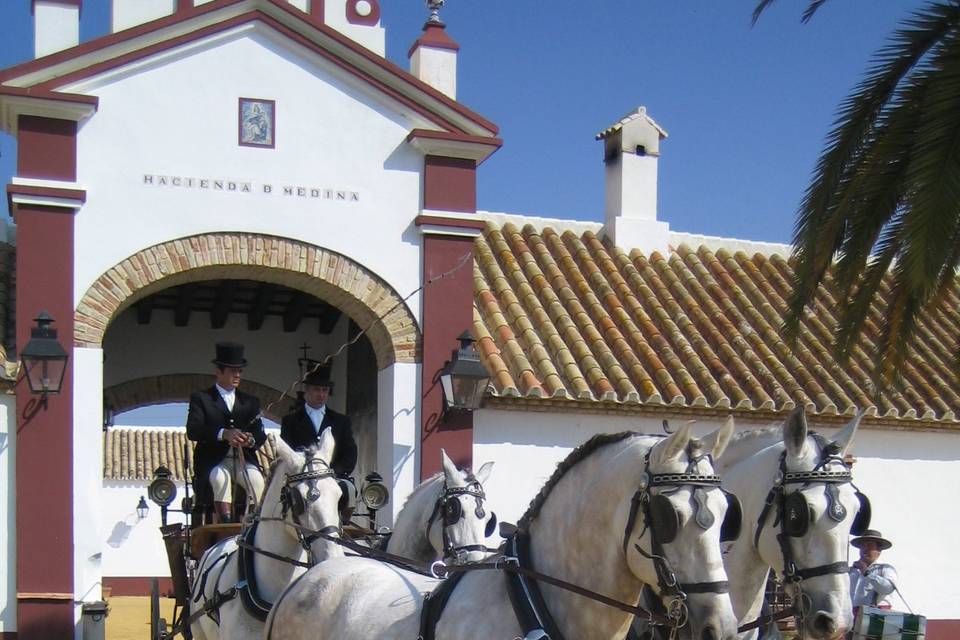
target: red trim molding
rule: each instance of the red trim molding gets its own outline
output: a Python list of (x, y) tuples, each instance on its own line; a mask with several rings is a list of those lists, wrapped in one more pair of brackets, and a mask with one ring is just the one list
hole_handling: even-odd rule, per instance
[(416, 49), (422, 46), (444, 49), (455, 51), (459, 51), (460, 47), (445, 31), (445, 25), (437, 24), (427, 22), (423, 28), (423, 33), (411, 46), (408, 51), (408, 58), (412, 56)]
[[(141, 596), (151, 596), (151, 586), (152, 576), (133, 576), (111, 577), (103, 576), (102, 584), (104, 591), (110, 590), (110, 597)], [(158, 577), (160, 597), (173, 597), (173, 585), (170, 577)]]
[[(406, 105), (413, 107), (432, 121), (454, 130), (460, 129), (436, 114), (324, 48), (313, 38), (309, 38), (283, 25), (275, 19), (258, 9), (224, 19), (219, 22), (147, 47), (141, 48), (105, 61), (84, 67), (37, 85), (49, 90), (143, 58), (253, 20), (258, 19), (299, 44), (303, 45)], [(214, 0), (147, 23), (93, 40), (65, 50), (0, 71), (0, 83), (122, 43), (128, 43), (138, 38), (189, 20), (230, 7), (242, 0)], [(499, 131), (496, 125), (413, 76), (408, 72), (317, 20), (315, 14), (305, 14), (285, 0), (271, 0), (276, 7), (317, 29), (323, 36), (401, 80), (407, 85), (425, 94), (494, 135)]]
[(479, 164), (483, 162), (503, 145), (503, 141), (495, 137), (478, 136), (452, 132), (423, 129), (414, 129), (406, 137), (407, 142), (428, 156), (441, 156), (474, 160)]
[[(345, 10), (347, 21), (352, 24), (367, 26), (371, 26), (375, 25), (380, 21), (381, 11), (378, 0), (347, 0)], [(369, 14), (365, 16), (360, 14), (357, 10), (357, 6), (360, 1), (365, 1), (370, 5), (371, 9)]]
[(415, 225), (419, 227), (426, 226), (440, 226), (457, 228), (478, 230), (482, 231), (486, 226), (486, 222), (479, 220), (469, 220), (440, 216), (424, 215), (420, 215), (415, 218)]
[(7, 185), (8, 198), (16, 195), (75, 200), (81, 203), (85, 202), (86, 198), (86, 191), (52, 187), (36, 186), (11, 183)]
[[(460, 269), (425, 289), (423, 293), (423, 348), (422, 371), (420, 480), (424, 480), (441, 470), (440, 448), (444, 449), (460, 467), (472, 466), (473, 416), (470, 412), (443, 413), (443, 395), (438, 375), (454, 349), (458, 347), (457, 337), (473, 325), (473, 271), (469, 267)], [(470, 237), (439, 235), (423, 235), (423, 277), (425, 282), (449, 270), (461, 260), (465, 254), (473, 252), (474, 239)]]
[[(83, 0), (54, 0), (55, 3), (60, 4), (70, 4), (76, 6), (82, 10), (82, 4)], [(43, 0), (31, 0), (31, 15), (35, 11), (36, 3)]]

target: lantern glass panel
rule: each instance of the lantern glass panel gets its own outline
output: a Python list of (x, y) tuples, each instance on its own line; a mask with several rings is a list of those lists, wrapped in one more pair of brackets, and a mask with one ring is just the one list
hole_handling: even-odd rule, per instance
[(65, 357), (45, 358), (36, 359), (24, 357), (22, 362), (26, 368), (26, 376), (31, 392), (36, 393), (59, 393), (61, 389), (67, 362)]

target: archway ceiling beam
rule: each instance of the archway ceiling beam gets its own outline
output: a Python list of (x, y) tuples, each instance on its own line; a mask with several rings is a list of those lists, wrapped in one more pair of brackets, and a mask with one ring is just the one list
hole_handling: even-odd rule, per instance
[(211, 329), (220, 329), (224, 327), (228, 316), (234, 303), (235, 296), (239, 283), (235, 280), (223, 280), (220, 285), (218, 295), (210, 314)]
[(279, 289), (276, 285), (265, 283), (261, 283), (257, 291), (254, 303), (248, 314), (248, 330), (255, 331), (261, 328), (272, 301)]

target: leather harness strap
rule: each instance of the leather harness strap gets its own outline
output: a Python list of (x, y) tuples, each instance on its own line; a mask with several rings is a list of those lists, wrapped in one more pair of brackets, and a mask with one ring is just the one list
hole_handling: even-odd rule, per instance
[(437, 625), (448, 601), (457, 585), (465, 574), (456, 574), (441, 582), (439, 586), (432, 592), (424, 594), (423, 604), (421, 610), (419, 640), (434, 640)]

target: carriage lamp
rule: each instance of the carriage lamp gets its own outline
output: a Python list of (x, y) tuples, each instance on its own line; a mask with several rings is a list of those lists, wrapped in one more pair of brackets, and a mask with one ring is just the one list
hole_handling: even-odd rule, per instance
[(140, 498), (136, 508), (137, 516), (140, 521), (146, 518), (149, 512), (149, 507), (143, 495)]
[(175, 482), (171, 478), (172, 474), (170, 470), (164, 466), (159, 466), (154, 473), (154, 478), (148, 488), (148, 494), (153, 502), (162, 508), (166, 508), (172, 503), (176, 496), (177, 490)]
[(370, 511), (375, 511), (381, 509), (389, 502), (389, 491), (382, 481), (382, 477), (377, 472), (371, 472), (365, 478), (364, 485), (361, 494), (361, 499)]
[(61, 389), (68, 359), (68, 355), (57, 339), (57, 331), (50, 326), (55, 320), (45, 311), (41, 311), (34, 320), (38, 326), (31, 329), (31, 337), (21, 352), (20, 357), (25, 370), (25, 374), (31, 393), (45, 396), (49, 394), (58, 394)]
[(460, 348), (452, 352), (451, 360), (446, 363), (440, 375), (445, 402), (447, 408), (471, 411), (480, 408), (483, 396), (490, 381), (490, 375), (481, 361), (478, 353), (474, 347), (475, 340), (468, 330), (458, 337)]

